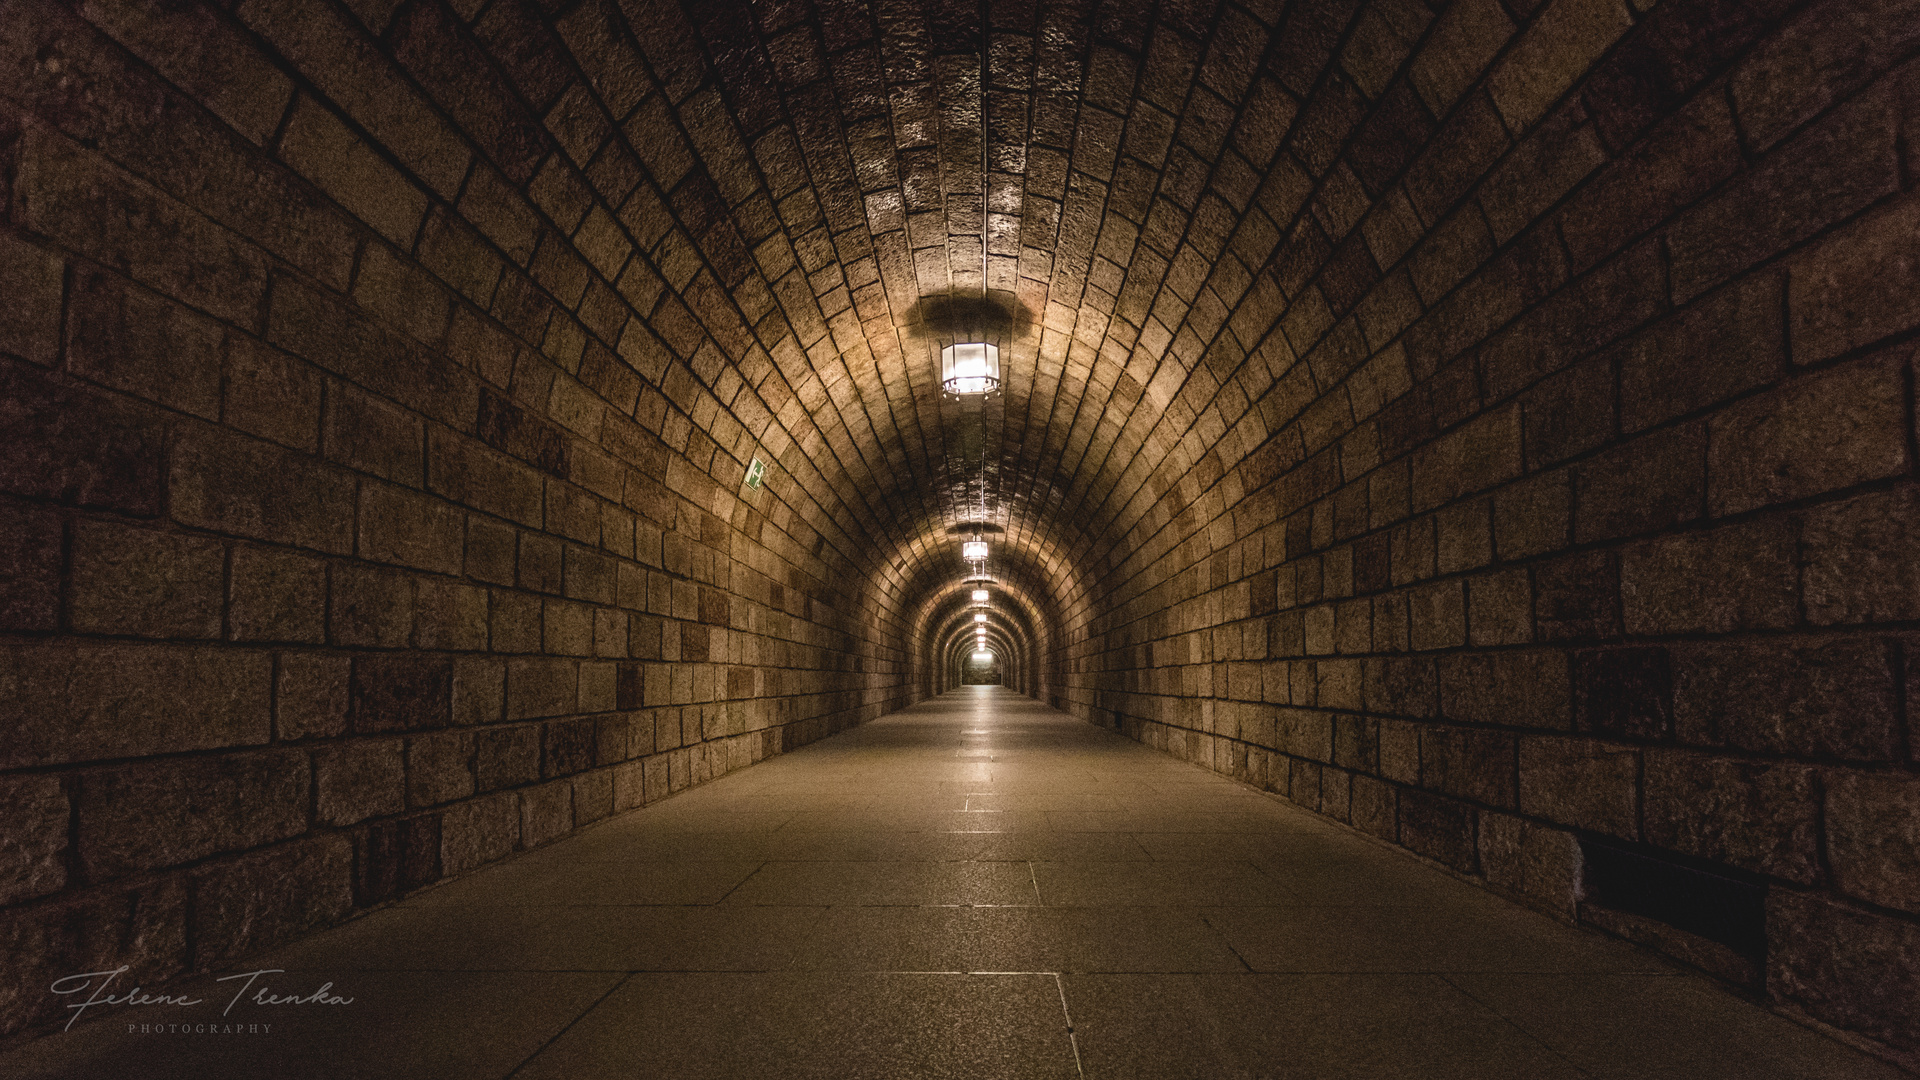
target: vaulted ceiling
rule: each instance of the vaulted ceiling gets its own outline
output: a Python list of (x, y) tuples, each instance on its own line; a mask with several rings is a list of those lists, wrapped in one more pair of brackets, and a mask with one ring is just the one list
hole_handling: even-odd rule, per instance
[[(1368, 108), (1432, 16), (1420, 3), (1379, 6), (1331, 64), (1355, 5), (1345, 1), (1243, 7), (1205, 2), (878, 3), (832, 0), (678, 5), (629, 0), (624, 12), (650, 68), (587, 70), (595, 95), (571, 93), (548, 106), (567, 151), (585, 175), (647, 176), (616, 215), (727, 353), (776, 419), (766, 443), (797, 483), (824, 486), (845, 509), (847, 555), (882, 575), (906, 602), (959, 574), (958, 527), (986, 518), (999, 559), (1041, 581), (1067, 607), (1120, 561), (1108, 553), (1146, 540), (1161, 524), (1147, 514), (1177, 483), (1207, 489), (1210, 450), (1226, 439), (1236, 461), (1268, 434), (1252, 404), (1292, 362), (1294, 351), (1272, 328), (1286, 298), (1303, 288), (1273, 257), (1290, 234), (1311, 268), (1341, 241), (1432, 120), (1402, 81), (1389, 120), (1346, 165), (1336, 163), (1354, 116)], [(1005, 391), (985, 403), (942, 401), (938, 346), (980, 332), (1003, 346)], [(1357, 241), (1341, 249), (1339, 290), (1325, 290), (1337, 315), (1379, 272)], [(620, 33), (592, 3), (561, 21), (582, 64), (593, 66), (588, 34)]]

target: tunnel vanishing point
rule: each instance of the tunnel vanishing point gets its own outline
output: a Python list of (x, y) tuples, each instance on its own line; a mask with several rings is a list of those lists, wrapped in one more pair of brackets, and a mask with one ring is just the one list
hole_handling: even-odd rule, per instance
[[(1910, 1066), (1920, 1059), (1920, 567), (1914, 372), (1920, 289), (1920, 4), (1895, 0), (0, 0), (0, 1035), (62, 1023), (52, 979), (128, 963), (148, 983), (210, 971), (961, 685), (979, 647), (1009, 689), (1308, 809), (1530, 907), (1650, 946), (1784, 1012)], [(941, 350), (978, 341), (999, 350), (993, 394), (944, 393)]]

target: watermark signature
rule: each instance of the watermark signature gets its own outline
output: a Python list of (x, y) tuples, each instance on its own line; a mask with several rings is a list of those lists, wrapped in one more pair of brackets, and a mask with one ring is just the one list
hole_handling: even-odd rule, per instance
[[(51, 993), (76, 999), (64, 1006), (73, 1012), (63, 1030), (69, 1030), (88, 1010), (96, 1007), (129, 1006), (191, 1007), (207, 1003), (186, 993), (147, 993), (136, 985), (116, 995), (113, 984), (131, 969), (125, 964), (116, 969), (71, 975), (55, 980), (50, 987)], [(220, 1014), (227, 1019), (242, 1002), (251, 1007), (302, 1006), (340, 1006), (352, 1004), (354, 999), (334, 992), (331, 980), (306, 993), (285, 992), (271, 982), (260, 984), (262, 976), (285, 975), (284, 969), (262, 969), (215, 978), (219, 984), (241, 980)], [(209, 1028), (232, 1028), (246, 1026), (267, 1029), (268, 1025), (186, 1023), (138, 1025), (145, 1034), (147, 1028), (169, 1029), (165, 1032), (204, 1033)], [(136, 1025), (129, 1025), (130, 1034)]]

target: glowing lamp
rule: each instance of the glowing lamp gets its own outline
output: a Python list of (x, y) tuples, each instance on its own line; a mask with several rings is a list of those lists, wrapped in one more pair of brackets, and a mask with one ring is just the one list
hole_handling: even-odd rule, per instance
[(983, 561), (988, 558), (988, 544), (985, 540), (974, 539), (963, 542), (963, 557), (969, 561)]
[(989, 600), (989, 592), (985, 589), (976, 589), (971, 591), (971, 599), (973, 603), (980, 604), (986, 604)]
[(985, 624), (988, 620), (988, 616), (984, 613), (976, 613), (973, 620), (978, 624)]
[(982, 343), (961, 343), (944, 347), (941, 351), (942, 386), (947, 393), (957, 396), (975, 396), (991, 394), (999, 389), (1001, 380), (999, 349), (994, 345)]

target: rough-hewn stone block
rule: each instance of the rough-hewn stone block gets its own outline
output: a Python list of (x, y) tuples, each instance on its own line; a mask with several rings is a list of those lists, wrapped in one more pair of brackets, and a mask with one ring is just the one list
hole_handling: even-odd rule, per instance
[(414, 623), (413, 581), (404, 573), (357, 564), (336, 564), (329, 574), (328, 629), (330, 643), (338, 645), (395, 649), (410, 645)]
[(0, 651), (0, 767), (24, 767), (266, 743), (269, 739), (272, 659), (268, 653), (203, 647), (91, 643), (13, 645)]
[(468, 726), (495, 722), (502, 719), (506, 665), (503, 661), (482, 657), (457, 657), (454, 661), (452, 697), (453, 721), (454, 726)]
[(1580, 730), (1611, 738), (1653, 740), (1664, 739), (1672, 733), (1674, 693), (1670, 657), (1665, 648), (1647, 647), (1578, 652), (1573, 657), (1575, 726)]
[(1437, 114), (1444, 114), (1463, 92), (1481, 77), (1486, 66), (1513, 32), (1513, 24), (1500, 4), (1492, 0), (1466, 0), (1449, 7), (1436, 22), (1428, 39), (1413, 62), (1410, 78), (1430, 108)]
[(1816, 626), (1920, 619), (1920, 549), (1908, 541), (1920, 527), (1920, 494), (1905, 486), (1893, 490), (1873, 493), (1819, 507), (1806, 513), (1800, 545), (1807, 563), (1804, 575), (1807, 619)]
[(234, 549), (230, 566), (230, 602), (228, 610), (228, 633), (233, 640), (298, 642), (316, 644), (323, 640), (326, 611), (326, 572), (324, 562), (297, 554), (241, 544)]
[(477, 790), (485, 792), (530, 782), (540, 777), (541, 746), (541, 727), (537, 725), (514, 725), (475, 732), (475, 770)]
[(71, 504), (116, 510), (140, 517), (156, 517), (162, 510), (162, 453), (166, 434), (155, 416), (111, 396), (65, 383), (37, 370), (12, 362), (0, 362), (0, 490)]
[(391, 242), (410, 246), (427, 207), (427, 198), (323, 106), (307, 95), (301, 95), (281, 141), (280, 158)]
[(79, 8), (84, 17), (107, 32), (255, 144), (265, 144), (282, 117), (292, 89), (291, 83), (238, 28), (220, 17), (214, 4), (154, 5), (132, 0), (89, 0)]
[(1708, 499), (1712, 515), (1727, 516), (1775, 503), (1787, 502), (1905, 473), (1909, 468), (1905, 432), (1909, 423), (1903, 383), (1908, 360), (1903, 351), (1845, 365), (1734, 404), (1715, 414), (1709, 424)]
[(389, 900), (437, 881), (443, 876), (441, 813), (426, 813), (406, 818), (377, 821), (355, 837), (354, 896), (356, 905), (369, 906)]
[(1707, 431), (1704, 425), (1695, 423), (1648, 434), (1589, 460), (1575, 468), (1574, 541), (1581, 543), (1613, 539), (1670, 527), (1697, 519), (1703, 513), (1706, 484)]
[(64, 531), (60, 516), (47, 508), (9, 501), (0, 504), (0, 630), (11, 632), (49, 632), (58, 627)]
[(1789, 627), (1796, 621), (1798, 604), (1793, 529), (1785, 519), (1771, 518), (1722, 527), (1708, 532), (1679, 535), (1628, 547), (1621, 556), (1621, 591), (1627, 632), (1649, 634), (1697, 631), (1714, 632)]
[(1400, 844), (1415, 852), (1458, 870), (1469, 872), (1475, 868), (1477, 857), (1475, 838), (1475, 811), (1465, 803), (1412, 789), (1402, 789), (1399, 794), (1399, 828)]
[(219, 417), (225, 331), (214, 321), (99, 271), (87, 270), (76, 274), (69, 302), (68, 369), (88, 379), (209, 420)]
[(0, 351), (42, 366), (52, 366), (56, 361), (60, 335), (60, 316), (64, 291), (64, 266), (59, 258), (10, 236), (0, 235), (0, 291), (13, 299), (0, 314)]
[(1638, 838), (1639, 752), (1590, 740), (1524, 736), (1519, 741), (1519, 811), (1561, 824), (1631, 839)]
[(1762, 160), (1759, 165), (1683, 216), (1667, 235), (1675, 300), (1686, 300), (1899, 190), (1899, 166), (1894, 118), (1879, 102), (1858, 100), (1833, 112)]
[(1479, 863), (1488, 883), (1569, 919), (1574, 916), (1579, 901), (1582, 864), (1579, 844), (1572, 832), (1546, 827), (1502, 814), (1483, 811), (1478, 816)]
[(1763, 273), (1745, 276), (1706, 296), (1691, 307), (1661, 321), (1614, 352), (1620, 371), (1620, 424), (1629, 434), (1716, 404), (1739, 393), (1767, 383), (1779, 375), (1785, 362), (1785, 331), (1782, 319), (1782, 284), (1779, 274)]
[(1825, 775), (1826, 797), (1825, 828), (1828, 856), (1836, 886), (1846, 894), (1884, 906), (1920, 913), (1920, 782), (1906, 775), (1832, 772)]
[(354, 490), (352, 477), (274, 446), (217, 430), (194, 427), (184, 432), (172, 452), (169, 486), (173, 516), (185, 525), (341, 554), (351, 552)]
[(455, 730), (407, 739), (406, 752), (407, 800), (414, 807), (431, 806), (464, 798), (474, 793), (474, 737), (471, 732)]
[(1483, 416), (1416, 452), (1413, 462), (1412, 505), (1417, 512), (1430, 509), (1458, 497), (1488, 489), (1520, 475), (1522, 468), (1521, 443), (1521, 414), (1518, 409), (1508, 408)]
[(317, 824), (350, 826), (371, 817), (396, 814), (405, 809), (406, 776), (401, 742), (396, 739), (358, 740), (316, 749), (313, 759)]
[(1767, 900), (1768, 990), (1776, 997), (1795, 1004), (1823, 1022), (1910, 1050), (1920, 1047), (1913, 1033), (1920, 1030), (1920, 926), (1852, 907), (1821, 895), (1774, 889)]
[(1530, 649), (1526, 650), (1451, 654), (1439, 659), (1441, 712), (1449, 719), (1511, 727), (1563, 729), (1568, 728), (1569, 676), (1567, 655), (1559, 650)]
[(308, 454), (318, 450), (323, 378), (308, 365), (253, 339), (228, 334), (222, 422), (238, 430)]
[(285, 740), (340, 735), (347, 730), (349, 713), (351, 660), (347, 657), (300, 652), (279, 653), (277, 664), (274, 728), (278, 738)]
[(177, 865), (222, 852), (245, 850), (303, 833), (309, 825), (310, 767), (305, 752), (278, 750), (128, 764), (88, 774), (82, 780), (77, 810), (78, 855), (90, 878), (101, 880), (137, 871)]
[(537, 847), (565, 835), (573, 828), (572, 794), (572, 780), (563, 778), (535, 787), (524, 789), (519, 793), (521, 821), (521, 844), (527, 848)]
[(65, 1016), (64, 999), (46, 992), (53, 981), (75, 973), (111, 970), (125, 963), (144, 985), (154, 985), (188, 969), (187, 888), (179, 875), (144, 881), (127, 888), (96, 889), (48, 903), (13, 908), (0, 915), (0, 948), (10, 960), (0, 975), (0, 1013), (10, 1031)]
[(352, 908), (351, 882), (352, 848), (346, 836), (333, 835), (312, 837), (195, 870), (192, 884), (194, 961), (197, 966), (218, 968), (302, 934), (340, 922)]
[(1644, 784), (1645, 839), (1656, 846), (1802, 883), (1812, 883), (1818, 875), (1817, 846), (1819, 806), (1812, 769), (1789, 764), (1749, 762), (1682, 751), (1652, 749), (1646, 752)]
[(0, 819), (9, 823), (5, 832), (0, 835), (0, 904), (10, 904), (55, 892), (67, 883), (66, 856), (71, 815), (69, 800), (58, 777), (49, 775), (0, 776)]
[(513, 720), (562, 715), (574, 711), (577, 703), (578, 667), (576, 661), (560, 658), (542, 659), (509, 660), (507, 670), (506, 719)]
[(1841, 638), (1680, 645), (1672, 647), (1676, 733), (1682, 741), (1698, 745), (1723, 745), (1759, 752), (1865, 760), (1891, 760), (1898, 741), (1898, 703), (1889, 644), (1875, 639)]
[(1839, 0), (1814, 5), (1801, 11), (1739, 64), (1730, 81), (1731, 97), (1752, 146), (1763, 149), (1772, 146), (1803, 123), (1867, 82), (1899, 56), (1909, 52), (1916, 39), (1916, 9), (1911, 0)]
[(1632, 25), (1632, 17), (1621, 0), (1557, 0), (1543, 12), (1513, 46), (1488, 80), (1488, 89), (1510, 126), (1517, 130), (1528, 128)]
[(1394, 657), (1365, 660), (1363, 671), (1363, 692), (1365, 709), (1370, 712), (1417, 717), (1432, 717), (1439, 706), (1437, 678), (1433, 661), (1424, 658)]
[(118, 168), (97, 151), (86, 150), (49, 129), (37, 126), (26, 129), (14, 191), (17, 211), (24, 225), (154, 288), (236, 325), (253, 326), (268, 284), (267, 256), (252, 244)]
[(73, 627), (80, 632), (166, 638), (217, 638), (220, 634), (224, 587), (225, 551), (220, 543), (200, 536), (130, 528), (112, 523), (83, 521), (74, 526), (70, 615)]
[(445, 726), (451, 720), (452, 660), (433, 656), (368, 654), (356, 657), (353, 664), (352, 701), (354, 731), (361, 733), (411, 731)]
[(1909, 196), (1841, 230), (1789, 264), (1789, 314), (1794, 361), (1798, 363), (1817, 362), (1875, 342), (1920, 323), (1920, 257), (1915, 254), (1911, 238), (1920, 233), (1920, 200)]
[(423, 426), (418, 416), (382, 398), (336, 380), (328, 380), (324, 422), (324, 438), (328, 460), (393, 481), (406, 487), (419, 488), (423, 481)]
[(362, 558), (448, 574), (460, 572), (463, 561), (465, 513), (452, 504), (436, 498), (389, 485), (367, 482), (360, 486), (358, 522), (358, 548)]
[(514, 793), (504, 792), (493, 796), (470, 800), (447, 807), (442, 815), (441, 834), (441, 858), (444, 871), (448, 876), (455, 876), (510, 855), (518, 846), (520, 818), (518, 797)]
[(443, 197), (452, 197), (465, 173), (469, 157), (459, 139), (402, 76), (396, 65), (377, 54), (368, 41), (333, 9), (299, 0), (252, 0), (238, 8), (239, 19), (264, 36), (303, 73), (359, 121)]
[(1433, 726), (1422, 730), (1420, 741), (1422, 785), (1449, 795), (1492, 806), (1512, 808), (1515, 797), (1515, 738), (1510, 733), (1477, 729)]

